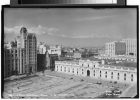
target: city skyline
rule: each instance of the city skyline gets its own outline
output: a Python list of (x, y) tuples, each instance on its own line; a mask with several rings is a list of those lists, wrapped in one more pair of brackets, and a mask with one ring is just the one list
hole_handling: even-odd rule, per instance
[(61, 44), (65, 46), (91, 47), (98, 46), (103, 46), (105, 42), (115, 41), (120, 40), (123, 38), (136, 38), (136, 14), (135, 9), (116, 8), (112, 9), (87, 9), (89, 8), (84, 9), (78, 8), (56, 9), (50, 8), (52, 9), (41, 9), (37, 8), (35, 9), (29, 8), (7, 9), (9, 8), (5, 9), (4, 31), (5, 35), (5, 40), (9, 41), (14, 40), (15, 36), (17, 36), (21, 27), (23, 26), (28, 28), (28, 32), (31, 33), (36, 33), (38, 40), (38, 42), (46, 42), (49, 44)]

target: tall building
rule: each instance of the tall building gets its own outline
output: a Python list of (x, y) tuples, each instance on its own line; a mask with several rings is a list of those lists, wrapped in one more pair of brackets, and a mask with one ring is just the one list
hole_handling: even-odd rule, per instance
[(26, 62), (25, 69), (26, 73), (35, 73), (37, 70), (37, 40), (35, 34), (31, 33), (28, 33), (26, 42), (25, 43), (25, 53), (26, 51), (25, 56)]
[(14, 45), (10, 47), (12, 48), (7, 47), (7, 45), (5, 46), (4, 55), (4, 72), (5, 77), (7, 77), (14, 74), (20, 74), (35, 73), (37, 70), (37, 40), (35, 34), (31, 33), (28, 33), (26, 28), (24, 27), (22, 27), (20, 31), (20, 36), (18, 36), (16, 37), (16, 41), (11, 44), (15, 44)]
[(136, 39), (123, 39), (122, 41), (126, 43), (126, 55), (130, 55), (135, 56), (137, 55), (137, 43)]
[(105, 54), (108, 56), (112, 56), (121, 55), (125, 55), (126, 51), (126, 44), (123, 42), (119, 42), (113, 41), (115, 42), (110, 42), (105, 44)]

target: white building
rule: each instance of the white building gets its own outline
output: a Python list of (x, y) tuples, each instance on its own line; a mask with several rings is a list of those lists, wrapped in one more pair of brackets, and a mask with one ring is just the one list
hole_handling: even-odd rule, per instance
[(108, 56), (123, 55), (127, 54), (126, 53), (126, 44), (123, 42), (119, 42), (113, 41), (115, 42), (110, 42), (105, 44), (105, 54)]
[(137, 56), (137, 43), (136, 39), (123, 39), (122, 41), (126, 43), (126, 55), (130, 55)]
[(61, 54), (61, 46), (57, 45), (55, 46), (50, 46), (48, 50), (47, 50), (49, 54), (57, 54), (59, 57)]
[(137, 70), (136, 68), (132, 68), (120, 67), (112, 66), (101, 64), (99, 64), (99, 61), (80, 60), (78, 61), (56, 61), (55, 64), (55, 71), (68, 74), (73, 75), (83, 76), (87, 77), (86, 76), (96, 79), (106, 80), (111, 81), (115, 81), (125, 83), (136, 83), (137, 81)]
[(38, 50), (39, 54), (45, 54), (46, 52), (46, 46), (43, 44), (42, 44), (38, 46)]
[(4, 47), (8, 49), (12, 49), (12, 46), (10, 42), (7, 43), (6, 44), (5, 42)]

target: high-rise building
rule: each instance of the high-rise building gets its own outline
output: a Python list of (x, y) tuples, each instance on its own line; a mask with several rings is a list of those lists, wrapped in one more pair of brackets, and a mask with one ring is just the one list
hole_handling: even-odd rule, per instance
[(26, 58), (26, 65), (24, 66), (26, 66), (25, 70), (26, 68), (26, 73), (35, 73), (37, 70), (37, 40), (35, 34), (31, 33), (28, 33), (27, 38), (25, 39), (27, 39), (25, 43), (25, 47), (26, 55), (25, 60)]
[(126, 43), (126, 55), (136, 56), (137, 54), (137, 43), (136, 39), (123, 39), (122, 41)]
[(24, 65), (24, 71), (22, 72), (29, 73), (35, 73), (37, 70), (37, 41), (36, 37), (34, 33), (28, 33), (27, 29), (24, 27), (22, 27), (20, 31), (20, 38), (18, 35), (17, 44), (17, 48), (22, 48), (24, 50), (22, 58), (23, 58), (23, 63), (24, 61), (23, 67)]
[(35, 34), (31, 33), (28, 33), (26, 28), (24, 27), (22, 27), (20, 31), (20, 36), (17, 36), (16, 41), (11, 44), (13, 44), (15, 45), (10, 47), (12, 48), (7, 47), (7, 45), (5, 46), (4, 53), (4, 76), (7, 77), (14, 74), (24, 74), (35, 73), (37, 70), (37, 40)]
[(113, 41), (115, 42), (110, 42), (105, 44), (105, 54), (108, 56), (112, 56), (121, 55), (125, 55), (126, 51), (126, 44), (123, 42), (119, 42)]

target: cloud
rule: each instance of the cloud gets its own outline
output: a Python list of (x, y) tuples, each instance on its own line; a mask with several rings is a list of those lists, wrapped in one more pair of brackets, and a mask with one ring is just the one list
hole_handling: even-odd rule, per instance
[(102, 16), (90, 17), (85, 17), (76, 19), (76, 21), (86, 21), (99, 20), (103, 19), (110, 18), (114, 16), (117, 16), (115, 15), (109, 15), (107, 16)]
[(22, 26), (16, 26), (12, 27), (4, 27), (4, 33), (10, 34), (13, 33), (11, 34), (15, 33), (13, 34), (19, 34), (20, 32), (20, 30)]
[(93, 35), (87, 35), (89, 34), (82, 35), (78, 34), (80, 35), (76, 34), (78, 35), (74, 34), (69, 35), (63, 34), (58, 34), (60, 35), (56, 35), (54, 36), (65, 38), (70, 38), (77, 39), (81, 39), (92, 38), (96, 37)]
[[(43, 26), (39, 25), (36, 27), (27, 27), (28, 32), (30, 33), (34, 33), (38, 35), (46, 34), (50, 35), (54, 35), (54, 33), (55, 33), (59, 30), (56, 28), (49, 27), (45, 27)], [(14, 34), (12, 33), (16, 34), (19, 34), (20, 32), (21, 27), (24, 27), (22, 25), (20, 26), (8, 27), (4, 27), (4, 32), (8, 34)]]
[(74, 34), (70, 34), (66, 35), (68, 34), (62, 34), (56, 35), (54, 36), (65, 38), (79, 39), (85, 39), (98, 38), (121, 38), (121, 35), (118, 34), (117, 36), (114, 34), (107, 34), (106, 32), (106, 34), (92, 33), (78, 34), (80, 33), (72, 33)]

